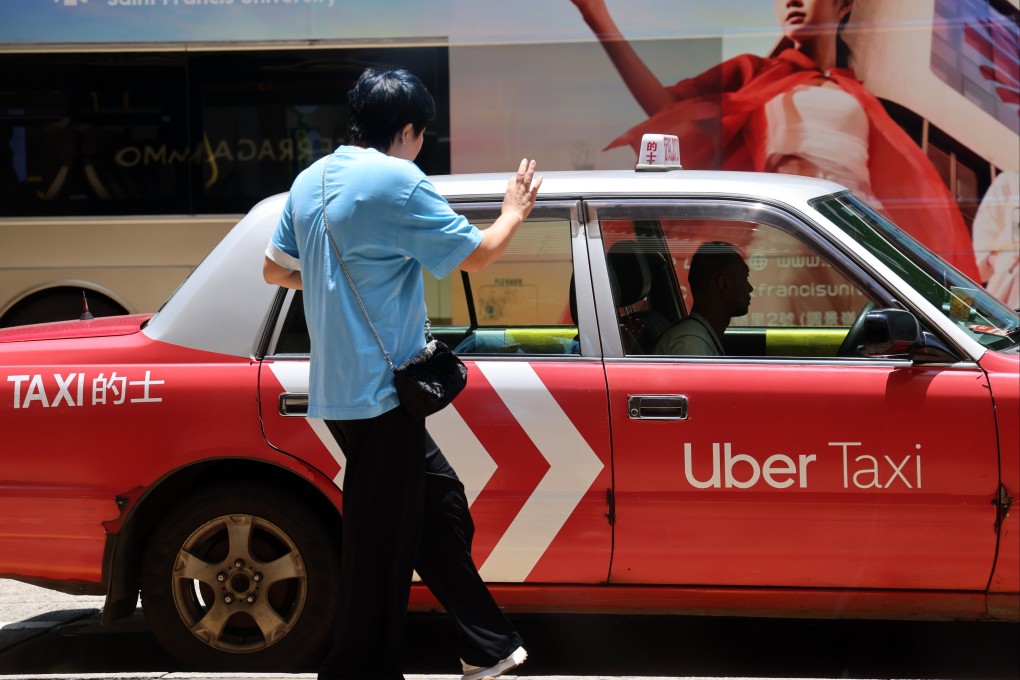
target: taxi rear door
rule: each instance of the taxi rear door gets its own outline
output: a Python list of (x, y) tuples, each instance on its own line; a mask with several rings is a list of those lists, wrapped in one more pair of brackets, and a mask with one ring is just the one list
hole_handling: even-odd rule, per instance
[[(991, 400), (984, 373), (971, 361), (923, 366), (908, 361), (840, 356), (838, 343), (864, 302), (891, 307), (893, 296), (810, 236), (807, 226), (777, 208), (736, 202), (661, 201), (644, 203), (596, 202), (588, 206), (589, 228), (598, 233), (609, 256), (592, 261), (605, 351), (615, 468), (616, 532), (611, 582), (755, 587), (982, 590), (987, 586), (996, 548), (994, 497), (997, 485), (997, 450)], [(676, 357), (655, 355), (647, 337), (670, 325), (690, 305), (684, 271), (696, 246), (711, 239), (732, 242), (745, 249), (755, 287), (749, 317), (734, 320), (725, 339), (730, 357)], [(638, 284), (616, 258), (621, 240), (645, 255), (644, 271), (652, 280)], [(646, 291), (645, 298), (612, 299), (628, 289)], [(770, 338), (785, 338), (779, 357), (769, 351)], [(660, 287), (676, 286), (673, 303)]]
[[(612, 483), (606, 383), (600, 355), (588, 264), (587, 241), (573, 201), (539, 203), (502, 258), (484, 271), (462, 277), (458, 271), (440, 282), (426, 275), (426, 297), (433, 333), (453, 348), (469, 368), (468, 385), (451, 406), (428, 419), (427, 427), (464, 484), (475, 525), (473, 555), (483, 578), (490, 582), (604, 583), (607, 579), (612, 543), (606, 498)], [(261, 411), (266, 439), (275, 447), (308, 461), (342, 488), (344, 457), (321, 421), (305, 418), (308, 384), (308, 339), (299, 298), (288, 292), (261, 371)], [(482, 228), (499, 216), (499, 204), (457, 204), (453, 207)]]

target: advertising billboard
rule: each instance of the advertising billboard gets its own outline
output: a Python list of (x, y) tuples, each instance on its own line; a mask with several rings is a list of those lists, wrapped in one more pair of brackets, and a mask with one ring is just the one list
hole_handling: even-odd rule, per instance
[[(150, 53), (170, 85), (184, 88), (220, 68), (217, 95), (198, 118), (182, 104), (197, 94), (175, 96), (174, 123), (155, 115), (156, 137), (104, 145), (94, 166), (138, 173), (146, 159), (164, 160), (161, 173), (180, 167), (178, 187), (190, 183), (213, 199), (189, 198), (189, 211), (217, 210), (215, 200), (238, 194), (238, 177), (248, 178), (249, 190), (229, 209), (238, 210), (256, 194), (286, 189), (291, 174), (342, 136), (343, 93), (363, 64), (393, 62), (413, 69), (421, 58), (444, 117), (423, 168), (443, 172), (510, 171), (523, 156), (538, 158), (543, 170), (633, 168), (642, 131), (678, 134), (685, 168), (783, 172), (821, 176), (843, 183), (1013, 306), (1020, 306), (1018, 279), (1020, 132), (1020, 38), (1018, 0), (720, 0), (710, 3), (669, 0), (527, 0), (511, 7), (473, 0), (360, 2), (333, 0), (8, 0), (0, 10), (0, 49), (12, 58), (35, 54)], [(231, 105), (228, 73), (282, 51), (309, 53), (307, 69), (296, 56), (287, 65), (288, 72), (335, 82), (336, 98), (274, 94), (280, 133), (233, 123), (261, 104), (251, 91)], [(6, 198), (31, 177), (44, 176), (39, 187), (10, 204), (20, 215), (41, 209), (61, 165), (31, 172), (27, 159), (38, 136), (17, 123), (34, 99), (9, 92), (3, 103), (11, 168), (3, 171)], [(87, 134), (66, 129), (57, 110), (47, 135)], [(180, 188), (159, 199), (169, 205), (176, 197)], [(144, 68), (130, 77), (144, 81)], [(251, 79), (256, 92), (265, 79)]]

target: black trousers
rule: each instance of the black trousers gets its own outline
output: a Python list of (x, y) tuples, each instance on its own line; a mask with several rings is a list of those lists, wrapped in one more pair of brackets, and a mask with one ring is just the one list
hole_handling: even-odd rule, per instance
[(340, 605), (333, 646), (320, 668), (319, 680), (358, 680), (403, 678), (400, 668), (402, 640), (412, 574), (415, 570), (455, 621), (461, 658), (474, 665), (488, 666), (509, 655), (523, 641), (499, 609), (477, 571), (470, 554), (474, 529), (463, 486), (420, 420), (416, 420), (399, 407), (373, 419), (325, 422), (348, 460), (344, 480), (342, 553), (339, 589)]

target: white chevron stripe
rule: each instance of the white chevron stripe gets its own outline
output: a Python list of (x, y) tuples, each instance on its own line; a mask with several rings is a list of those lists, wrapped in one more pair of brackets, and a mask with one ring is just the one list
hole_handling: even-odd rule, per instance
[(497, 469), (497, 465), (468, 426), (457, 410), (454, 404), (427, 418), (427, 429), (464, 485), (468, 503), (472, 504)]
[[(286, 392), (307, 394), (309, 389), (309, 363), (304, 361), (276, 361), (268, 364), (275, 376)], [(342, 489), (346, 467), (346, 458), (336, 441), (322, 419), (304, 418), (316, 435), (339, 465), (340, 469), (333, 481), (338, 488)]]
[[(487, 582), (523, 582), (537, 563), (601, 471), (605, 466), (556, 402), (530, 365), (522, 362), (476, 362), (475, 366), (481, 370), (514, 417), (551, 466), (495, 547), (479, 572)], [(464, 484), (468, 502), (472, 505), (498, 467), (454, 406), (448, 408), (428, 418), (429, 431)], [(269, 365), (286, 392), (308, 393), (308, 364), (304, 362), (279, 362)], [(341, 467), (334, 481), (342, 489), (346, 458), (321, 419), (304, 419)]]
[(545, 552), (601, 471), (605, 466), (557, 403), (530, 365), (523, 362), (476, 362), (479, 368), (549, 464), (550, 468), (497, 544), (480, 570), (483, 580), (497, 582), (523, 582)]
[[(454, 407), (449, 407), (427, 419), (429, 431), (464, 485), (469, 505), (473, 502), (495, 472), (497, 466)], [(307, 362), (293, 361), (279, 361), (268, 364), (286, 392), (308, 394), (309, 368)], [(346, 463), (345, 456), (322, 420), (307, 418), (305, 420), (341, 468), (333, 482), (342, 489)]]

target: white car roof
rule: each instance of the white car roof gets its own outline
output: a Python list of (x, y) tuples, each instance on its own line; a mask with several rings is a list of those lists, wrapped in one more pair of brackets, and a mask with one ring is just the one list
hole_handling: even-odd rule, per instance
[[(800, 205), (816, 197), (846, 190), (842, 185), (820, 179), (773, 173), (730, 172), (673, 170), (669, 171), (621, 171), (558, 171), (543, 173), (543, 184), (539, 194), (544, 198), (555, 197), (598, 197), (677, 195), (728, 195), (754, 199), (771, 199), (794, 205)], [(510, 173), (433, 176), (430, 179), (440, 192), (450, 200), (503, 196)]]
[[(278, 289), (265, 283), (262, 271), (265, 250), (275, 229), (286, 200), (286, 193), (267, 198), (255, 206), (221, 241), (146, 327), (144, 332), (153, 339), (180, 346), (240, 357), (251, 357), (267, 312)], [(794, 207), (806, 207), (807, 200), (846, 189), (838, 184), (810, 178), (776, 174), (672, 170), (647, 172), (627, 171), (585, 171), (540, 173), (544, 176), (540, 198), (560, 197), (567, 198), (685, 196), (730, 196), (753, 200), (779, 201)], [(497, 199), (504, 195), (510, 173), (437, 176), (430, 178), (439, 191), (450, 200)]]

